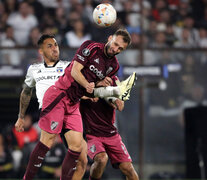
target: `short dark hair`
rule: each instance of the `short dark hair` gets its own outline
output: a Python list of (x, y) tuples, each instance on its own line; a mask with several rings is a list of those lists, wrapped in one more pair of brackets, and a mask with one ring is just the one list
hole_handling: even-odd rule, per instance
[(123, 37), (124, 42), (128, 43), (129, 46), (131, 43), (131, 36), (127, 30), (125, 29), (119, 29), (113, 34), (116, 36), (120, 35), (121, 36)]
[(44, 40), (51, 38), (55, 38), (55, 36), (53, 35), (45, 34), (41, 36), (37, 43), (38, 47), (39, 47), (43, 44)]

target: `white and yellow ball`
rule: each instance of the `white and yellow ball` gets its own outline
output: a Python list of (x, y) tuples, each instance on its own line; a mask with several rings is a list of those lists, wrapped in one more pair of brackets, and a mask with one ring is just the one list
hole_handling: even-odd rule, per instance
[(112, 5), (107, 3), (103, 3), (105, 4), (100, 4), (95, 8), (93, 12), (93, 16), (94, 22), (98, 25), (102, 27), (108, 27), (110, 26), (116, 21), (117, 15), (116, 11)]

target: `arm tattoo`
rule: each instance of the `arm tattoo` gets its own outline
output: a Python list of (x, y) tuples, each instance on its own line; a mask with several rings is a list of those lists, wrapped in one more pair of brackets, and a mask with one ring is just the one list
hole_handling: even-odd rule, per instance
[(20, 100), (19, 115), (18, 114), (19, 118), (24, 118), (25, 114), (26, 111), (31, 99), (32, 95), (33, 88), (31, 88), (26, 85), (23, 89), (20, 96)]

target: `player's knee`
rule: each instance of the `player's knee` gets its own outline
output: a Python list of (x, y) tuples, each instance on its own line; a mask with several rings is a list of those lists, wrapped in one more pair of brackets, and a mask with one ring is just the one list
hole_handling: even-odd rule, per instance
[(100, 166), (105, 166), (107, 163), (108, 159), (108, 155), (105, 153), (99, 153), (99, 155), (98, 153), (94, 159), (95, 162)]
[(53, 144), (55, 140), (56, 136), (56, 134), (51, 134), (44, 131), (41, 131), (40, 141), (45, 145), (49, 147), (51, 147)]

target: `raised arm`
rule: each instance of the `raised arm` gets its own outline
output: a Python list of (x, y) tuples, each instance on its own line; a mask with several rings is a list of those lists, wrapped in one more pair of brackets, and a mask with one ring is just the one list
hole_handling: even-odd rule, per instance
[(31, 99), (32, 95), (33, 88), (31, 88), (25, 84), (20, 96), (20, 101), (19, 110), (18, 119), (15, 124), (15, 127), (18, 132), (20, 132), (24, 131), (24, 119), (25, 113), (27, 109)]
[(85, 78), (81, 72), (81, 70), (82, 70), (84, 66), (80, 63), (76, 61), (75, 60), (71, 71), (71, 73), (72, 77), (82, 86), (85, 88), (88, 93), (92, 93), (94, 89), (95, 85), (94, 82), (89, 83)]

